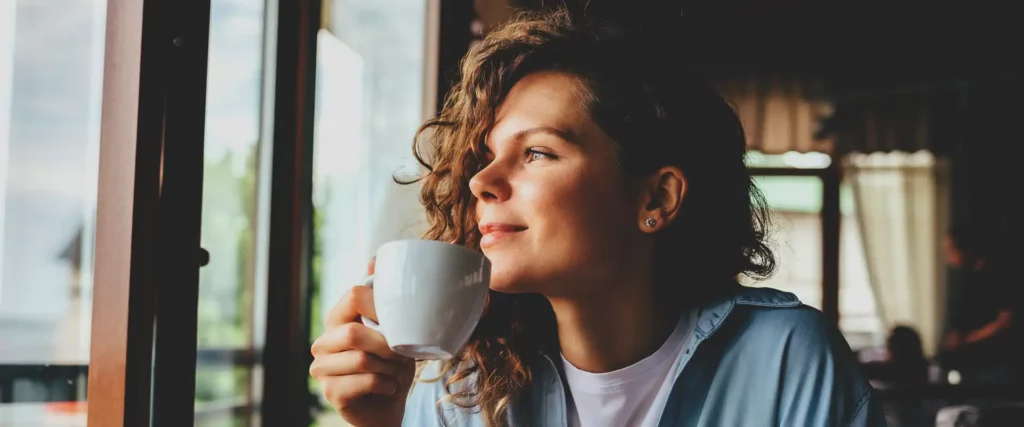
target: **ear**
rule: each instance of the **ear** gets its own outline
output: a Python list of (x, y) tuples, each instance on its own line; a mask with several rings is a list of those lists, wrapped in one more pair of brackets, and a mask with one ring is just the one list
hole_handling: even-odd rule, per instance
[(652, 233), (664, 228), (673, 222), (677, 217), (687, 189), (687, 181), (679, 167), (669, 166), (660, 169), (642, 181), (639, 190), (638, 223), (640, 228), (643, 232)]

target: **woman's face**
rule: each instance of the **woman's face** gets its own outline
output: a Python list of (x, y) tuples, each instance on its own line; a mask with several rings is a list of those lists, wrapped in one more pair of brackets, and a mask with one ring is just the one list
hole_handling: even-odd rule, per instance
[(618, 168), (616, 144), (589, 117), (585, 109), (579, 82), (569, 75), (555, 72), (530, 74), (516, 84), (496, 113), (495, 123), (486, 140), (489, 161), (469, 183), (475, 199), (475, 211), (482, 234), (481, 249), (492, 262), (492, 289), (504, 292), (536, 292), (553, 296), (595, 291), (591, 284), (608, 282), (623, 274), (620, 266), (636, 257), (636, 243), (642, 234), (638, 226), (638, 202), (628, 194)]

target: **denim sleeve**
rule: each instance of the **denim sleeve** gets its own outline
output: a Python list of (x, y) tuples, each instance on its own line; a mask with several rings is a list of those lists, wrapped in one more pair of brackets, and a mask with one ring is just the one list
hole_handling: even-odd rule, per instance
[(777, 320), (787, 323), (789, 327), (780, 328), (788, 331), (784, 336), (784, 351), (782, 357), (783, 380), (780, 385), (778, 415), (780, 425), (793, 426), (828, 426), (885, 427), (885, 420), (871, 387), (861, 373), (859, 366), (848, 344), (836, 328), (819, 311), (806, 307), (800, 309), (777, 311), (781, 315)]
[[(445, 385), (445, 377), (441, 375), (441, 362), (426, 362), (421, 368), (417, 380), (413, 385), (406, 403), (405, 414), (403, 420), (403, 427), (446, 427), (450, 426), (469, 427), (482, 427), (482, 422), (474, 409), (468, 409), (460, 407), (444, 399), (448, 394)], [(475, 378), (471, 376), (466, 382), (461, 384), (472, 384)]]

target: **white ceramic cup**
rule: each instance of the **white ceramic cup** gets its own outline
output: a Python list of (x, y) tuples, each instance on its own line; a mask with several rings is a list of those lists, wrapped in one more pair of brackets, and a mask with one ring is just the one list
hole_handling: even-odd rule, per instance
[(362, 285), (372, 287), (378, 323), (364, 318), (363, 323), (381, 332), (394, 352), (412, 358), (423, 360), (449, 359), (465, 345), (481, 317), (489, 287), (491, 263), (483, 254), (461, 246), (442, 242), (425, 240), (399, 240), (384, 244), (377, 251), (374, 275), (369, 276)]

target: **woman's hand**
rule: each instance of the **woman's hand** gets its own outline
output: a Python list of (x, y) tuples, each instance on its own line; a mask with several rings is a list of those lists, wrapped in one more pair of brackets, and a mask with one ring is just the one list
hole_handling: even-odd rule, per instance
[[(371, 426), (400, 426), (404, 415), (406, 398), (415, 374), (415, 364), (413, 360), (393, 353), (381, 334), (361, 323), (360, 316), (376, 320), (372, 290), (363, 286), (353, 286), (330, 311), (325, 317), (325, 331), (314, 343), (311, 350), (314, 357), (309, 373), (322, 385), (323, 395), (347, 422), (356, 427)], [(374, 266), (372, 260), (369, 267), (369, 274), (373, 274)]]

